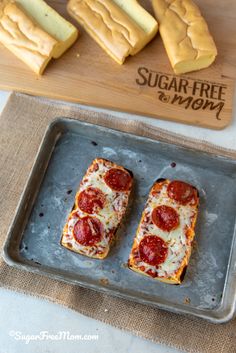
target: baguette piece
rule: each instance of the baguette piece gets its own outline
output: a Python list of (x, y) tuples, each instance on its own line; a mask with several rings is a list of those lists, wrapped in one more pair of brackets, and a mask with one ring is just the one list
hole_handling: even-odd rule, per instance
[(127, 56), (136, 54), (138, 52), (154, 37), (158, 29), (158, 25), (155, 19), (134, 0), (70, 0), (67, 7), (68, 11), (72, 17), (76, 19), (99, 45), (119, 64), (123, 64)]
[(54, 49), (57, 44), (56, 40), (43, 30), (32, 20), (27, 16), (17, 4), (13, 3), (2, 4), (0, 11), (0, 42), (20, 59), (26, 63), (36, 74), (42, 74), (48, 63), (52, 57)]
[(133, 21), (137, 23), (139, 27), (143, 29), (146, 34), (146, 39), (142, 42), (140, 47), (136, 52), (134, 51), (131, 55), (135, 54), (144, 47), (154, 38), (157, 33), (158, 29), (158, 24), (155, 18), (150, 14), (139, 4), (137, 0), (113, 0)]
[(154, 184), (150, 191), (147, 202), (140, 221), (129, 259), (128, 265), (130, 269), (140, 274), (148, 276), (160, 281), (171, 284), (180, 284), (183, 280), (190, 257), (192, 244), (195, 234), (194, 229), (198, 213), (199, 197), (197, 189), (191, 185), (181, 181), (171, 181), (167, 179), (159, 179)]
[(78, 36), (78, 31), (74, 25), (73, 25), (61, 16), (43, 0), (15, 0), (17, 4), (21, 6), (25, 13), (32, 17), (41, 28), (51, 36), (56, 39), (58, 43), (54, 49), (53, 54), (53, 58), (59, 58), (76, 40)]
[(61, 245), (66, 248), (73, 251), (86, 256), (99, 259), (103, 259), (108, 255), (110, 247), (115, 238), (115, 234), (125, 214), (127, 208), (133, 181), (133, 174), (125, 168), (105, 159), (100, 158), (96, 158), (89, 167), (80, 184), (79, 189), (75, 197), (75, 203), (72, 211), (69, 216), (63, 231), (61, 241)]
[(173, 69), (176, 74), (181, 74), (202, 69), (211, 65), (215, 60), (217, 53), (216, 45), (210, 33), (206, 22), (202, 16), (198, 7), (194, 4), (192, 0), (152, 0), (152, 3), (155, 15), (159, 23), (160, 34)]

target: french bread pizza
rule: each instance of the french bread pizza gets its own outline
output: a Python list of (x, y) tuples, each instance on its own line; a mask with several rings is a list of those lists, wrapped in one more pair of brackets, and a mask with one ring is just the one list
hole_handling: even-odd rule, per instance
[(192, 244), (195, 234), (194, 230), (198, 213), (199, 199), (199, 194), (197, 189), (193, 186), (183, 181), (177, 180), (160, 179), (155, 182), (150, 191), (146, 205), (142, 214), (128, 262), (128, 266), (132, 270), (160, 281), (171, 284), (180, 284), (183, 279), (190, 259)]
[(66, 248), (73, 251), (92, 258), (102, 259), (107, 256), (112, 242), (113, 242), (116, 232), (125, 214), (128, 204), (133, 181), (133, 176), (132, 172), (110, 161), (100, 158), (96, 158), (89, 167), (80, 184), (79, 189), (75, 197), (75, 204), (72, 211), (69, 216), (63, 231), (61, 241), (61, 245)]

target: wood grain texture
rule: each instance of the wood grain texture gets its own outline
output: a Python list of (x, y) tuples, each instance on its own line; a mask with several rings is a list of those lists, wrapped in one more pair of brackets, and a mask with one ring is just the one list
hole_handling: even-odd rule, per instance
[[(80, 37), (73, 47), (59, 59), (51, 61), (42, 77), (37, 77), (29, 68), (0, 44), (0, 89), (15, 90), (31, 94), (60, 99), (117, 110), (125, 111), (138, 114), (216, 129), (221, 129), (230, 124), (232, 116), (232, 107), (234, 84), (236, 76), (236, 38), (235, 34), (236, 8), (236, 0), (228, 0), (224, 2), (217, 0), (196, 0), (215, 40), (219, 54), (214, 64), (208, 69), (181, 76), (174, 75), (166, 54), (159, 34), (138, 54), (127, 59), (124, 65), (120, 66), (109, 57), (83, 30), (79, 25)], [(49, 4), (65, 17), (75, 24), (66, 11), (66, 0), (50, 0)], [(140, 1), (152, 13), (150, 1)]]

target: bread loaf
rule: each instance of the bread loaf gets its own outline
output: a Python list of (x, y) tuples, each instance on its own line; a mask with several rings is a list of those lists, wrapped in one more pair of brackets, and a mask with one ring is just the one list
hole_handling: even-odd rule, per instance
[(30, 18), (22, 10), (16, 3), (9, 3), (2, 6), (0, 13), (0, 42), (20, 59), (26, 63), (36, 74), (42, 74), (46, 66), (52, 57), (54, 48), (57, 44), (56, 40), (43, 30)]
[(159, 23), (159, 28), (162, 39), (170, 61), (175, 73), (177, 74), (181, 74), (205, 68), (212, 64), (217, 54), (217, 50), (213, 39), (210, 33), (206, 22), (202, 16), (198, 7), (190, 0), (152, 0), (152, 3), (155, 15)]
[(58, 58), (74, 43), (78, 36), (78, 31), (74, 25), (73, 25), (61, 16), (51, 7), (43, 0), (15, 0), (23, 9), (25, 13), (32, 17), (43, 30), (56, 39), (58, 43), (54, 49), (53, 54), (53, 58)]
[(76, 19), (99, 45), (119, 64), (123, 64), (127, 56), (136, 54), (139, 51), (153, 38), (157, 31), (158, 27), (157, 23), (153, 17), (148, 13), (134, 0), (70, 0), (68, 4), (68, 11), (72, 17)]

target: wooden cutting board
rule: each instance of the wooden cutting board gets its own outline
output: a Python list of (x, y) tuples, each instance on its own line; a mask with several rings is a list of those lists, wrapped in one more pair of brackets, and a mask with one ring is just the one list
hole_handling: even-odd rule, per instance
[[(70, 101), (138, 114), (216, 129), (222, 129), (231, 123), (234, 83), (236, 76), (236, 35), (235, 31), (236, 15), (236, 0), (223, 1), (219, 0), (196, 0), (202, 12), (208, 23), (216, 43), (219, 53), (215, 63), (209, 68), (201, 71), (181, 76), (175, 76), (171, 68), (159, 34), (143, 51), (133, 57), (129, 57), (123, 66), (116, 64), (77, 24), (80, 30), (80, 37), (73, 47), (61, 58), (51, 62), (42, 77), (37, 77), (29, 68), (0, 44), (0, 89), (15, 90), (31, 94)], [(66, 12), (66, 1), (60, 0), (50, 0), (49, 4), (65, 17), (75, 23)], [(152, 12), (150, 1), (140, 1), (148, 10)]]

